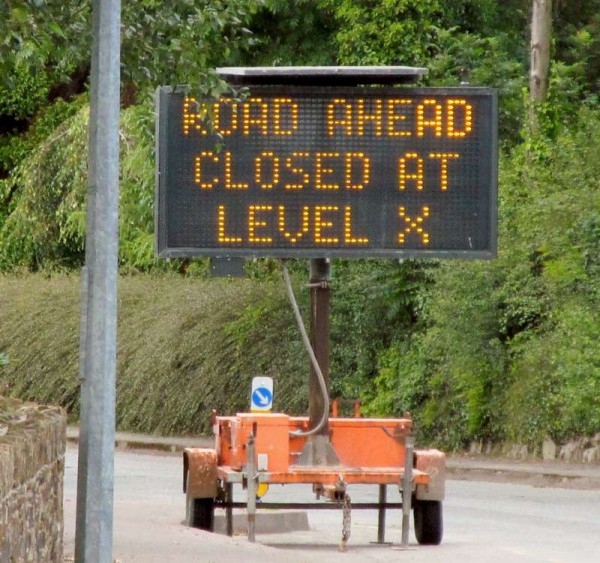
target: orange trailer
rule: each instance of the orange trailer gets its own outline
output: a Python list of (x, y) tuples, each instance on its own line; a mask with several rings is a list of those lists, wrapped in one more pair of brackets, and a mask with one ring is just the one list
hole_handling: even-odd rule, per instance
[[(309, 429), (308, 417), (292, 417), (278, 413), (241, 413), (234, 416), (213, 416), (215, 449), (188, 448), (184, 451), (183, 486), (186, 497), (186, 518), (189, 525), (212, 531), (215, 507), (225, 509), (228, 533), (232, 534), (232, 508), (245, 507), (248, 513), (248, 538), (253, 541), (257, 491), (260, 484), (312, 484), (317, 497), (316, 503), (275, 504), (260, 502), (260, 508), (341, 508), (346, 511), (352, 508), (375, 508), (379, 510), (378, 542), (385, 543), (385, 510), (391, 508), (403, 508), (403, 544), (408, 542), (408, 516), (413, 509), (416, 539), (421, 544), (440, 544), (443, 532), (442, 509), (445, 485), (445, 455), (437, 450), (413, 450), (411, 415), (400, 418), (328, 418), (329, 443), (335, 455), (333, 460), (318, 454), (306, 455), (312, 439), (300, 434)], [(380, 493), (377, 502), (350, 505), (346, 491), (352, 484), (378, 484)], [(387, 503), (385, 491), (388, 485), (398, 486), (402, 493), (402, 503)], [(240, 483), (247, 491), (247, 503), (233, 503), (232, 486)], [(350, 529), (342, 532), (342, 545), (347, 541)], [(324, 496), (325, 502), (317, 502)]]

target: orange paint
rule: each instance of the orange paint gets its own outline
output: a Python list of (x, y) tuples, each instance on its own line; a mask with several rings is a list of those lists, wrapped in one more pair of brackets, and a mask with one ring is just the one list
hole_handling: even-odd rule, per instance
[[(398, 484), (404, 472), (405, 456), (403, 437), (412, 433), (412, 420), (405, 419), (329, 418), (329, 425), (331, 442), (343, 467), (309, 467), (296, 465), (307, 438), (290, 435), (290, 431), (308, 429), (308, 417), (290, 417), (284, 414), (262, 413), (243, 413), (230, 417), (216, 417), (214, 426), (220, 478), (226, 479), (228, 474), (241, 471), (246, 463), (246, 445), (256, 423), (255, 443), (257, 456), (262, 456), (262, 462), (267, 464), (265, 478), (270, 483), (310, 483), (335, 484), (341, 475), (346, 483)], [(415, 484), (429, 484), (429, 477), (426, 473), (415, 470)]]

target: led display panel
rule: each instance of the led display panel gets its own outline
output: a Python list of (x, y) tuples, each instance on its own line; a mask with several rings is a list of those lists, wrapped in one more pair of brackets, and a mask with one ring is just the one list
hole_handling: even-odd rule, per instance
[(157, 90), (157, 209), (156, 213), (157, 253), (164, 257), (232, 256), (315, 257), (444, 257), (491, 258), (496, 254), (497, 220), (497, 96), (495, 90), (482, 88), (298, 87), (254, 86), (243, 99), (202, 100), (166, 87)]

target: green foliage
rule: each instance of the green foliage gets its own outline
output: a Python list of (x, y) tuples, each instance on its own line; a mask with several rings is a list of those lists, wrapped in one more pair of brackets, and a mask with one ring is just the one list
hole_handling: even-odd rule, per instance
[(15, 120), (23, 120), (34, 115), (45, 102), (48, 92), (48, 82), (47, 77), (43, 74), (31, 74), (18, 67), (15, 72), (15, 76), (12, 78), (10, 87), (0, 85), (0, 119), (4, 116), (10, 116)]
[[(48, 178), (53, 168), (33, 172), (28, 169), (38, 166), (42, 152), (59, 161), (61, 149), (47, 151), (47, 141), (62, 122), (81, 107), (78, 100), (68, 109), (57, 97), (70, 98), (83, 90), (90, 66), (91, 40), (91, 8), (88, 0), (73, 2), (15, 0), (0, 7), (0, 107), (0, 228), (8, 215), (20, 209), (26, 211), (36, 207), (51, 213), (50, 200), (60, 198), (64, 176), (49, 181), (51, 194), (40, 195), (45, 201), (33, 202), (32, 181)], [(148, 100), (148, 94), (161, 84), (189, 84), (198, 91), (217, 94), (225, 88), (212, 72), (213, 67), (238, 61), (241, 48), (247, 49), (251, 43), (249, 30), (244, 26), (261, 2), (257, 0), (214, 2), (141, 0), (124, 4), (122, 8), (122, 66), (123, 97), (127, 106), (137, 99)], [(43, 248), (48, 245), (21, 244), (10, 235), (9, 248), (0, 259), (0, 269), (14, 262), (39, 267), (46, 257), (67, 267), (77, 262), (81, 244), (77, 237), (67, 238), (81, 230), (83, 216), (69, 213), (68, 227), (37, 223), (30, 238), (37, 238), (40, 229), (48, 227), (46, 241), (57, 235), (63, 238), (63, 246), (74, 243), (71, 249)], [(150, 238), (146, 228), (144, 245), (138, 245), (143, 233), (135, 233), (136, 249), (126, 249), (126, 255), (134, 255), (133, 267), (149, 260)], [(16, 168), (32, 151), (38, 145), (37, 156), (32, 156), (28, 164)], [(28, 218), (14, 219), (19, 225), (17, 229), (27, 226)], [(22, 229), (15, 239), (28, 236)], [(73, 184), (81, 179), (76, 174)]]
[[(34, 2), (18, 0), (0, 8), (0, 98), (0, 197), (0, 270), (23, 266), (34, 270), (42, 267), (70, 268), (81, 263), (85, 225), (87, 113), (81, 110), (80, 100), (67, 104), (60, 100), (48, 105), (47, 99), (54, 99), (62, 82), (73, 80), (74, 72), (86, 77), (90, 55), (90, 6), (86, 0), (75, 3), (50, 1)], [(144, 108), (123, 112), (122, 142), (124, 155), (122, 171), (121, 260), (129, 269), (145, 269), (156, 264), (153, 254), (153, 118), (147, 94), (159, 84), (189, 84), (199, 92), (219, 93), (224, 87), (211, 72), (213, 67), (237, 61), (242, 48), (247, 50), (251, 44), (250, 31), (244, 26), (261, 4), (261, 0), (242, 0), (223, 2), (169, 1), (141, 0), (124, 4), (122, 14), (122, 80), (126, 84), (123, 95), (144, 100)], [(178, 262), (172, 267), (197, 270), (184, 262)]]
[[(19, 164), (36, 149), (45, 142), (64, 121), (76, 113), (84, 101), (84, 96), (68, 103), (59, 98), (53, 103), (42, 108), (25, 133), (17, 132), (0, 136), (0, 178), (10, 171), (14, 171)], [(9, 202), (5, 200), (0, 205), (0, 218), (9, 209)], [(6, 190), (13, 190), (14, 184), (8, 179)]]
[(23, 130), (27, 128), (29, 120), (45, 105), (49, 89), (46, 74), (30, 74), (22, 69), (17, 68), (11, 87), (3, 86), (0, 81), (0, 178), (6, 177), (8, 173), (23, 157), (40, 138), (34, 139), (32, 135), (23, 136)]
[(600, 316), (598, 309), (579, 297), (574, 297), (561, 303), (554, 316), (554, 326), (541, 337), (530, 341), (525, 345), (515, 346), (511, 377), (514, 381), (506, 396), (506, 421), (508, 436), (533, 443), (539, 443), (547, 434), (558, 442), (578, 435), (594, 435), (600, 427), (600, 405), (598, 400), (600, 389), (600, 350), (597, 344), (597, 339)]
[(86, 0), (78, 0), (67, 2), (52, 0), (38, 1), (15, 0), (0, 4), (0, 35), (3, 39), (0, 45), (0, 84), (11, 88), (19, 74), (23, 72), (33, 76), (39, 74), (48, 75), (48, 83), (55, 83), (65, 80), (88, 57), (90, 40), (90, 3)]
[(400, 412), (412, 410), (423, 437), (451, 447), (462, 447), (471, 439), (514, 439), (536, 444), (548, 434), (557, 440), (599, 431), (600, 349), (596, 343), (600, 316), (599, 234), (600, 214), (600, 115), (585, 108), (558, 140), (538, 136), (502, 159), (500, 181), (500, 253), (496, 262), (446, 263), (433, 273), (435, 282), (426, 296), (423, 318), (425, 329), (394, 344), (380, 356), (381, 371), (376, 380), (377, 393), (370, 405), (374, 412)]
[[(210, 415), (213, 408), (223, 415), (248, 410), (251, 378), (256, 375), (271, 375), (275, 381), (275, 409), (303, 415), (307, 407), (308, 362), (281, 284), (258, 283), (247, 280), (197, 281), (166, 275), (161, 277), (137, 276), (121, 278), (119, 286), (117, 393), (116, 415), (118, 429), (165, 434), (211, 433)], [(61, 404), (68, 410), (71, 420), (76, 420), (79, 413), (78, 337), (79, 333), (79, 279), (74, 277), (30, 275), (25, 277), (0, 277), (0, 317), (0, 348), (10, 355), (11, 363), (4, 367), (0, 381), (7, 394), (44, 403)]]
[(409, 334), (418, 319), (422, 303), (420, 299), (421, 291), (431, 280), (431, 267), (408, 260), (402, 264), (392, 261), (377, 260), (371, 261), (336, 261), (333, 266), (331, 341), (331, 371), (332, 395), (348, 399), (367, 397), (372, 395), (374, 378), (377, 374), (378, 356), (402, 335)]
[(253, 16), (248, 25), (252, 32), (252, 41), (242, 54), (241, 63), (250, 66), (322, 65), (335, 64), (336, 54), (333, 37), (335, 29), (333, 18), (329, 10), (323, 8), (313, 0), (299, 0), (292, 2), (285, 0), (265, 0), (264, 4)]
[(442, 12), (438, 1), (407, 0), (389, 0), (381, 2), (373, 2), (369, 0), (322, 0), (322, 4), (333, 12), (340, 28), (335, 37), (339, 47), (339, 59), (342, 64), (353, 65), (382, 65), (389, 64), (423, 66), (434, 52), (438, 36), (438, 28), (442, 21)]
[(492, 433), (499, 428), (495, 393), (503, 384), (503, 370), (506, 360), (498, 335), (497, 302), (490, 290), (494, 285), (495, 272), (480, 263), (471, 264), (443, 263), (434, 275), (435, 283), (426, 299), (425, 312), (426, 331), (396, 342), (381, 358), (381, 372), (376, 381), (377, 395), (371, 406), (374, 412), (381, 413), (390, 408), (392, 413), (398, 415), (407, 410), (413, 413), (421, 435), (431, 440), (456, 446), (483, 432)]
[(218, 87), (218, 82), (211, 73), (212, 68), (237, 61), (241, 48), (248, 48), (252, 42), (250, 31), (246, 27), (251, 17), (261, 4), (261, 0), (201, 0), (172, 0), (166, 1), (143, 0), (123, 4), (122, 53), (123, 82), (135, 85), (138, 90), (153, 90), (159, 84), (173, 85), (188, 84), (195, 88), (210, 92), (210, 87)]
[(122, 113), (121, 128), (122, 133), (119, 214), (119, 254), (120, 264), (126, 269), (144, 270), (157, 263), (154, 254), (154, 186), (155, 178), (153, 116), (150, 106), (145, 105), (130, 108)]
[(86, 144), (87, 136), (87, 109), (83, 109), (66, 121), (29, 157), (22, 161), (5, 184), (4, 195), (20, 191), (19, 196), (0, 230), (0, 270), (22, 265), (34, 270), (46, 262), (61, 267), (71, 267), (80, 260), (83, 250), (83, 239), (78, 236), (73, 224), (73, 218), (80, 206), (87, 182)]
[[(134, 84), (138, 90), (154, 89), (158, 84), (191, 84), (199, 86), (209, 75), (209, 69), (235, 57), (240, 47), (249, 44), (249, 31), (245, 26), (261, 0), (196, 1), (192, 0), (139, 0), (135, 2), (124, 2), (122, 8), (122, 78), (125, 83)], [(78, 0), (74, 2), (15, 0), (0, 7), (0, 71), (0, 80), (11, 86), (14, 69), (23, 69), (29, 73), (45, 73), (52, 84), (68, 81), (74, 71), (81, 68), (89, 68), (91, 45), (91, 12), (89, 0)]]
[(471, 33), (462, 33), (456, 28), (439, 31), (439, 44), (437, 52), (430, 60), (428, 66), (430, 70), (430, 82), (435, 85), (446, 86), (456, 86), (462, 81), (468, 81), (471, 85), (497, 88), (499, 93), (499, 130), (501, 142), (510, 147), (520, 140), (521, 120), (524, 113), (523, 93), (527, 83), (527, 75), (525, 65), (525, 50), (523, 44), (517, 50), (511, 36), (499, 34), (492, 37), (486, 37)]
[(558, 5), (555, 16), (555, 57), (558, 63), (569, 69), (570, 73), (577, 83), (573, 84), (579, 92), (585, 95), (591, 93), (596, 94), (600, 78), (600, 59), (599, 55), (600, 39), (600, 14), (597, 0), (583, 0), (576, 3), (563, 2)]
[(530, 259), (535, 260), (542, 275), (555, 288), (553, 293), (574, 290), (595, 295), (598, 290), (597, 277), (598, 246), (597, 227), (600, 216), (600, 196), (597, 188), (600, 171), (600, 146), (598, 139), (600, 124), (598, 113), (584, 108), (577, 117), (571, 130), (562, 135), (557, 141), (538, 139), (521, 149), (515, 157), (515, 168), (507, 173), (506, 193), (507, 203), (511, 200), (518, 200), (520, 205), (511, 208), (507, 228), (519, 230), (522, 234), (515, 244), (515, 251), (530, 253)]
[(478, 34), (487, 37), (509, 33), (516, 39), (520, 38), (524, 39), (527, 35), (528, 14), (531, 7), (531, 0), (504, 0), (500, 2), (493, 0), (456, 0), (444, 4), (445, 22), (448, 28), (457, 27), (461, 32)]
[[(31, 270), (46, 269), (68, 269), (82, 264), (84, 253), (87, 182), (87, 147), (89, 108), (84, 105), (76, 114), (68, 118), (14, 170), (10, 178), (0, 183), (0, 195), (5, 201), (10, 198), (9, 213), (3, 220), (0, 215), (0, 269), (7, 270), (22, 266)], [(151, 106), (147, 105), (130, 107), (122, 112), (120, 139), (122, 151), (120, 186), (120, 262), (129, 270), (143, 270), (152, 267), (163, 269), (168, 266), (155, 260), (153, 246), (154, 164), (153, 119)], [(44, 120), (40, 120), (31, 135), (37, 136), (48, 130), (44, 124), (54, 125), (57, 118), (61, 118), (76, 109), (73, 104), (57, 103)], [(174, 262), (173, 267), (179, 268), (182, 262)]]

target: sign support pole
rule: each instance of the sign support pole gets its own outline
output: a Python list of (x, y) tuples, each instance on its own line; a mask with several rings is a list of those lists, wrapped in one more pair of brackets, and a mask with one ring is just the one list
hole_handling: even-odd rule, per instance
[[(331, 278), (331, 265), (328, 259), (310, 259), (310, 274), (309, 272), (311, 314), (310, 319), (310, 338), (312, 347), (327, 387), (329, 390), (329, 355), (330, 333), (330, 293), (329, 282)], [(324, 405), (317, 374), (311, 364), (309, 387), (309, 412), (310, 428), (316, 427), (321, 420), (324, 408), (329, 410), (329, 405)], [(326, 422), (317, 435), (328, 436), (330, 426)]]
[[(329, 259), (310, 259), (310, 268), (311, 322), (311, 346), (325, 382), (325, 386), (328, 390), (329, 385), (330, 297), (329, 281), (331, 277)], [(309, 383), (309, 426), (311, 430), (317, 427), (325, 415), (325, 421), (319, 431), (310, 436), (298, 461), (298, 465), (311, 466), (335, 466), (340, 465), (338, 457), (329, 440), (329, 405), (324, 403), (324, 399), (317, 374), (311, 364), (311, 371)]]
[(120, 116), (120, 0), (93, 0), (93, 31), (91, 81), (91, 104), (89, 128), (89, 144), (86, 255), (83, 279), (81, 333), (81, 430), (79, 451), (75, 559), (77, 563), (108, 563), (112, 561), (113, 529), (116, 340), (118, 253), (119, 120)]

